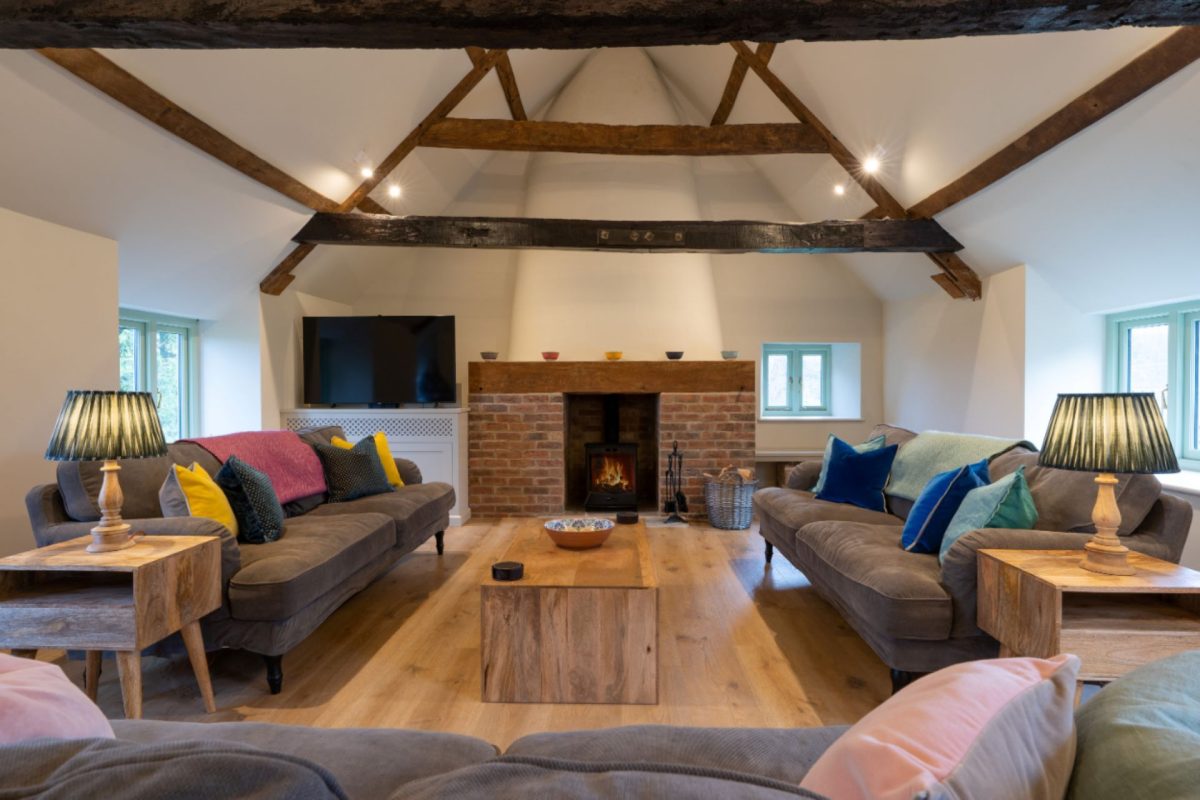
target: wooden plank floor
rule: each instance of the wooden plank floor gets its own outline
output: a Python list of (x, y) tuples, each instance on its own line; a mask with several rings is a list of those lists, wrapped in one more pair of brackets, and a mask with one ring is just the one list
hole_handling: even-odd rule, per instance
[[(660, 583), (660, 702), (657, 706), (484, 704), (480, 699), (479, 581), (508, 545), (517, 521), (477, 522), (447, 531), (445, 556), (438, 558), (431, 541), (397, 565), (390, 573), (344, 605), (313, 635), (284, 659), (284, 690), (279, 696), (268, 695), (261, 658), (229, 650), (210, 655), (218, 713), (206, 716), (186, 657), (144, 660), (145, 718), (202, 721), (244, 720), (335, 727), (404, 727), (476, 735), (502, 747), (525, 733), (647, 723), (710, 726), (800, 727), (854, 722), (888, 696), (890, 685), (886, 667), (780, 554), (769, 568), (763, 562), (762, 541), (755, 531), (720, 531), (704, 526), (647, 529)], [(114, 662), (105, 660), (98, 703), (110, 717), (120, 718), (122, 707)], [(71, 677), (82, 684), (82, 664), (58, 658)]]

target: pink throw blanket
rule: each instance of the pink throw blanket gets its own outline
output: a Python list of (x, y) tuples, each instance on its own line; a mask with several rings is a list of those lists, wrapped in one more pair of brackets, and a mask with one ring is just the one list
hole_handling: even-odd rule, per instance
[(315, 451), (294, 432), (278, 430), (244, 432), (185, 440), (202, 447), (223, 463), (232, 455), (266, 474), (270, 480), (281, 504), (328, 491), (321, 462)]

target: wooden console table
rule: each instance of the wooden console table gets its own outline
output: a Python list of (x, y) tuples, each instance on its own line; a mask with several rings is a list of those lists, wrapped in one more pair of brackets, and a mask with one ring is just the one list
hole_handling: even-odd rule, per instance
[(102, 651), (116, 651), (126, 718), (136, 719), (142, 716), (141, 650), (177, 631), (181, 632), (208, 713), (216, 711), (199, 619), (221, 606), (219, 538), (207, 536), (146, 536), (128, 549), (98, 553), (84, 551), (92, 537), (87, 536), (0, 559), (0, 647), (35, 656), (38, 648), (71, 649), (87, 651), (85, 682), (88, 696), (95, 700)]
[(1200, 649), (1200, 572), (1134, 552), (1128, 559), (1137, 572), (1129, 576), (1113, 576), (1086, 571), (1079, 566), (1082, 551), (1045, 551), (986, 549), (978, 553), (978, 626), (1001, 643), (1001, 655), (1048, 657), (1061, 653), (1073, 653), (1081, 658), (1080, 682), (1108, 682), (1143, 664), (1186, 650)]

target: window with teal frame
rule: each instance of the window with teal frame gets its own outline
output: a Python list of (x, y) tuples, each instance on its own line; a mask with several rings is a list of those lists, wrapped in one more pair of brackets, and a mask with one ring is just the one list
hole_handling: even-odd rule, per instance
[(832, 407), (831, 399), (832, 347), (827, 344), (794, 344), (768, 343), (762, 347), (761, 374), (762, 378), (761, 411), (763, 417), (785, 417), (830, 416)]
[(198, 348), (197, 321), (122, 309), (119, 314), (118, 334), (119, 356), (119, 386), (122, 391), (146, 391), (153, 395), (166, 439), (171, 442), (191, 435), (198, 430)]
[(1154, 393), (1183, 468), (1200, 471), (1200, 301), (1172, 305), (1111, 315), (1107, 319), (1107, 384), (1112, 391)]

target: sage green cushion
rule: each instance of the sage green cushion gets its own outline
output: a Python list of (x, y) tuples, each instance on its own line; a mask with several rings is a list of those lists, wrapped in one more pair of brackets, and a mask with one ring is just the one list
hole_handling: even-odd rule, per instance
[(1023, 530), (1033, 528), (1038, 519), (1038, 512), (1024, 474), (1026, 466), (1022, 465), (1015, 471), (990, 484), (973, 489), (967, 493), (946, 529), (939, 551), (939, 562), (943, 563), (950, 548), (960, 537), (974, 530), (989, 528), (999, 528)]
[(1076, 715), (1078, 740), (1075, 765), (1067, 800), (1195, 800), (1200, 791), (1200, 650), (1194, 650), (1146, 665), (1106, 686), (1080, 708)]

